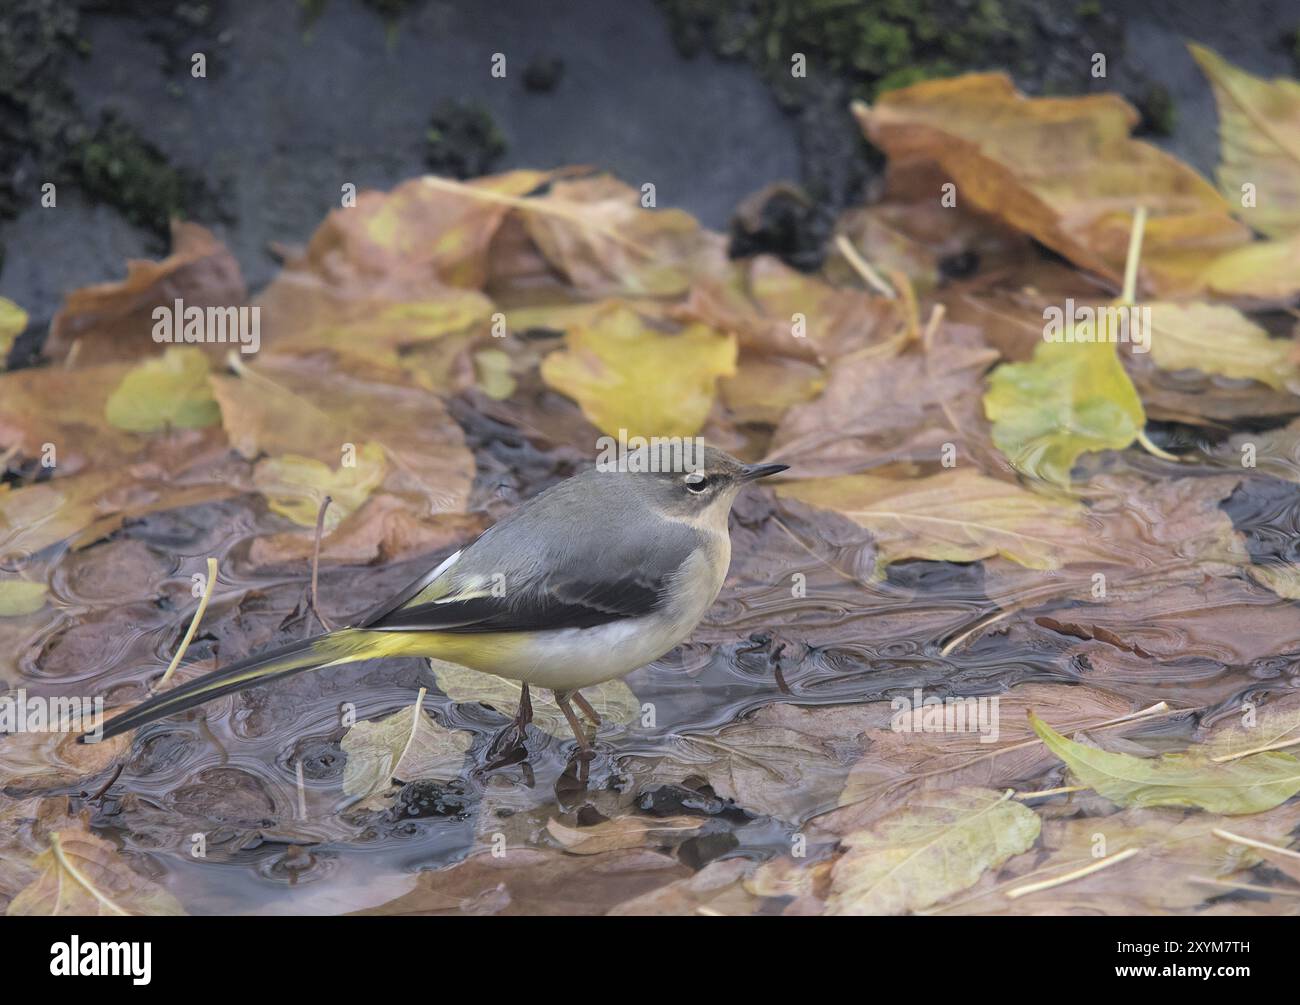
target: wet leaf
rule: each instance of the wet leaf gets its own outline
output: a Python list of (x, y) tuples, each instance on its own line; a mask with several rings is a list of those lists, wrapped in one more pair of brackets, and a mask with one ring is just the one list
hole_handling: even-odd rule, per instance
[(47, 588), (43, 583), (12, 579), (0, 579), (0, 617), (16, 617), (34, 613), (45, 607)]
[(1269, 589), (1280, 597), (1292, 600), (1300, 600), (1300, 567), (1292, 563), (1283, 564), (1251, 565), (1246, 568), (1246, 572), (1257, 582)]
[(1061, 736), (1031, 713), (1031, 723), (1043, 742), (1068, 765), (1078, 780), (1103, 796), (1124, 806), (1189, 806), (1227, 815), (1258, 813), (1279, 805), (1300, 791), (1300, 761), (1289, 754), (1273, 751), (1254, 754), (1234, 761), (1214, 762), (1201, 750), (1148, 759), (1091, 748)]
[[(121, 735), (100, 742), (78, 743), (80, 732), (47, 732), (25, 731), (4, 736), (0, 744), (0, 787), (13, 792), (38, 792), (62, 786), (82, 785), (87, 787), (111, 768), (130, 747), (130, 735)], [(104, 714), (105, 722), (123, 710), (114, 709)], [(93, 721), (88, 719), (81, 722), (84, 727), (93, 726)], [(77, 719), (70, 722), (77, 726)]]
[(641, 849), (628, 849), (581, 857), (560, 851), (508, 848), (504, 857), (482, 851), (447, 869), (420, 872), (415, 890), (380, 907), (357, 913), (375, 915), (489, 914), (494, 915), (598, 915), (619, 904), (689, 875), (689, 870), (669, 856)]
[(704, 915), (743, 916), (753, 914), (759, 903), (758, 898), (747, 891), (743, 884), (744, 877), (753, 867), (753, 863), (743, 859), (733, 858), (710, 863), (693, 876), (677, 880), (661, 888), (623, 902), (610, 909), (607, 914), (611, 916), (675, 916)]
[[(1095, 728), (1130, 716), (1135, 709), (1131, 701), (1096, 687), (1030, 683), (1019, 685), (1006, 694), (982, 697), (965, 697), (950, 713), (937, 695), (922, 692), (919, 706), (911, 693), (905, 706), (895, 708), (894, 703), (880, 703), (888, 719), (866, 731), (864, 753), (853, 766), (838, 797), (839, 807), (816, 818), (808, 829), (810, 839), (835, 838), (866, 826), (884, 813), (908, 804), (914, 792), (961, 787), (977, 787), (1004, 790), (1039, 777), (1054, 764), (1052, 754), (1039, 743), (1024, 713), (1033, 706), (1051, 708), (1065, 729)], [(1119, 725), (1098, 733), (1107, 736), (1126, 731)]]
[[(213, 387), (232, 446), (246, 458), (291, 456), (315, 460), (333, 472), (294, 460), (288, 467), (300, 478), (304, 499), (314, 499), (321, 480), (332, 480), (360, 499), (376, 473), (377, 450), (381, 450), (386, 464), (381, 482), (357, 516), (378, 505), (366, 534), (353, 533), (351, 547), (369, 544), (367, 562), (379, 556), (385, 529), (393, 514), (377, 499), (382, 494), (393, 497), (411, 526), (431, 528), (443, 517), (465, 510), (475, 465), (462, 431), (436, 396), (414, 384), (409, 375), (379, 361), (366, 362), (329, 352), (263, 354), (255, 366), (241, 367), (239, 377), (212, 377)], [(304, 527), (314, 526), (315, 508), (305, 501), (297, 512)], [(287, 471), (281, 464), (259, 474), (269, 483)], [(322, 555), (338, 554), (332, 533), (322, 544)], [(301, 546), (308, 554), (313, 536), (304, 528)], [(350, 525), (343, 513), (335, 533)], [(281, 554), (294, 550), (283, 543), (273, 550)], [(310, 507), (312, 520), (304, 519)]]
[(707, 822), (704, 818), (683, 816), (654, 818), (623, 816), (585, 827), (570, 827), (555, 819), (548, 820), (547, 831), (568, 852), (579, 855), (592, 855), (623, 849), (675, 845), (701, 828)]
[(693, 776), (704, 776), (715, 793), (748, 811), (795, 822), (833, 804), (850, 767), (863, 750), (862, 735), (867, 728), (887, 720), (887, 707), (864, 705), (804, 708), (783, 702), (765, 706), (742, 721), (727, 726), (715, 736), (683, 734), (670, 756), (657, 760), (647, 759), (644, 769), (635, 761), (629, 768), (636, 775), (646, 774), (641, 787), (664, 782), (676, 783)]
[[(1110, 816), (1072, 816), (1044, 819), (1038, 848), (1009, 860), (995, 878), (987, 875), (968, 896), (956, 898), (935, 911), (944, 914), (1068, 914), (1165, 915), (1205, 909), (1206, 903), (1228, 891), (1195, 881), (1193, 876), (1228, 877), (1254, 865), (1261, 856), (1255, 851), (1228, 843), (1213, 833), (1223, 827), (1262, 840), (1279, 840), (1291, 827), (1294, 815), (1284, 808), (1245, 818), (1226, 819), (1207, 814), (1158, 809), (1128, 809)], [(1072, 876), (1065, 882), (1011, 899), (1006, 894), (1029, 885), (1057, 880)], [(1134, 850), (1139, 853), (1083, 876), (1079, 872)], [(1266, 913), (1277, 912), (1275, 904)]]
[(1227, 204), (1207, 181), (1173, 157), (1129, 135), (1140, 116), (1116, 94), (1098, 94), (1069, 98), (1027, 98), (1016, 91), (1009, 77), (999, 74), (973, 74), (951, 79), (932, 80), (884, 94), (871, 109), (858, 104), (854, 110), (869, 139), (895, 162), (935, 161), (955, 181), (957, 202), (997, 216), (1080, 266), (1118, 282), (1122, 276), (1128, 243), (1129, 217), (1135, 206), (1146, 205), (1151, 213), (1141, 256), (1144, 276), (1160, 292), (1192, 292), (1200, 286), (1200, 273), (1217, 255), (1249, 241), (1249, 232), (1229, 215)]
[(347, 757), (342, 783), (345, 794), (362, 798), (364, 803), (386, 792), (393, 781), (450, 780), (461, 774), (465, 753), (472, 744), (472, 735), (466, 731), (448, 729), (432, 719), (422, 707), (423, 689), (414, 706), (377, 721), (362, 721), (350, 728), (341, 741), (342, 748)]
[(1145, 414), (1140, 399), (1118, 358), (1114, 346), (1104, 342), (1044, 342), (1038, 345), (1030, 362), (1004, 364), (991, 372), (984, 400), (985, 413), (993, 426), (993, 441), (1017, 469), (1029, 475), (1066, 487), (1070, 483), (1071, 469), (1084, 453), (1103, 450), (1121, 450), (1132, 444), (1145, 425)]
[(948, 409), (954, 399), (975, 389), (986, 368), (998, 357), (992, 350), (974, 345), (958, 345), (935, 360), (920, 354), (886, 357), (849, 355), (833, 364), (826, 389), (815, 401), (791, 408), (777, 428), (767, 457), (792, 464), (791, 477), (820, 477), (845, 474), (898, 461), (939, 461), (946, 443), (959, 443), (963, 437), (954, 430)]
[(105, 416), (112, 425), (134, 433), (150, 433), (169, 428), (200, 428), (220, 422), (220, 412), (208, 384), (209, 365), (204, 355), (194, 347), (170, 347), (162, 357), (144, 361), (128, 372), (106, 402)]
[(478, 386), (491, 397), (498, 400), (504, 400), (513, 394), (517, 384), (511, 373), (511, 359), (506, 353), (499, 350), (482, 350), (474, 354)]
[(967, 466), (920, 478), (895, 479), (873, 475), (855, 475), (782, 483), (777, 490), (780, 495), (837, 511), (872, 531), (881, 558), (888, 563), (908, 557), (944, 561), (973, 561), (999, 554), (1032, 569), (1057, 569), (1074, 553), (1082, 554), (1077, 538), (1082, 510), (1075, 504), (1043, 497), (1013, 484), (990, 478)]
[(839, 915), (904, 914), (930, 906), (973, 886), (983, 873), (1033, 846), (1042, 825), (1035, 812), (1009, 798), (1010, 794), (981, 789), (958, 789), (916, 797), (912, 804), (878, 821), (872, 828), (845, 836), (842, 844), (848, 851), (834, 864), (826, 913)]
[(1265, 750), (1276, 749), (1300, 750), (1300, 704), (1293, 695), (1284, 695), (1257, 707), (1252, 703), (1242, 710), (1240, 715), (1227, 718), (1205, 735), (1205, 752), (1214, 759), (1236, 759)]
[(112, 844), (84, 830), (62, 830), (50, 835), (51, 846), (34, 862), (41, 875), (14, 897), (6, 912), (10, 916), (103, 916), (148, 915), (178, 916), (185, 913), (169, 892), (135, 872)]
[(736, 373), (736, 339), (694, 324), (675, 334), (652, 329), (636, 312), (615, 303), (592, 319), (589, 325), (577, 325), (569, 332), (564, 349), (547, 355), (542, 364), (542, 374), (548, 385), (577, 400), (587, 418), (604, 433), (617, 437), (621, 429), (633, 436), (693, 436), (699, 432), (713, 406), (718, 378)]

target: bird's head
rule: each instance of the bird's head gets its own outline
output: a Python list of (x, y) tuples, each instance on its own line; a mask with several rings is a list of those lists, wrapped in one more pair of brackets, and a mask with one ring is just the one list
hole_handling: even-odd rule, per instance
[(758, 479), (784, 471), (788, 464), (747, 464), (717, 448), (699, 445), (697, 440), (652, 441), (650, 445), (626, 452), (623, 465), (628, 488), (665, 517), (692, 522), (719, 522), (725, 528), (726, 517), (737, 494), (743, 486)]

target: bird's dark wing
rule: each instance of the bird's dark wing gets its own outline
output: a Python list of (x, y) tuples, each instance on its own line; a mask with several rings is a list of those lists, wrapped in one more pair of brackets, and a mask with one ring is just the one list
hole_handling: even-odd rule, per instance
[(681, 563), (670, 568), (630, 568), (614, 580), (550, 576), (544, 587), (531, 589), (516, 596), (506, 591), (500, 597), (489, 592), (461, 599), (451, 598), (439, 601), (410, 604), (395, 609), (364, 627), (373, 630), (432, 630), (450, 632), (526, 631), (562, 628), (586, 628), (617, 620), (652, 613), (661, 603), (669, 577)]
[(652, 613), (663, 603), (671, 580), (699, 544), (698, 532), (679, 523), (662, 526), (649, 542), (646, 535), (568, 533), (561, 544), (538, 550), (535, 543), (508, 533), (484, 535), (443, 571), (409, 587), (398, 601), (385, 605), (359, 626), (374, 630), (425, 630), (451, 632), (495, 632), (588, 627)]

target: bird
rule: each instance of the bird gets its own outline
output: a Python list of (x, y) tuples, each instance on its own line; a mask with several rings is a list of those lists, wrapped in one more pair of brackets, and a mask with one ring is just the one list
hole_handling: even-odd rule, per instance
[(787, 464), (747, 464), (717, 448), (701, 444), (683, 452), (680, 439), (659, 438), (582, 471), (539, 493), (395, 595), (346, 627), (261, 653), (158, 694), (101, 725), (97, 743), (244, 688), (373, 658), (418, 657), (438, 659), (522, 683), (522, 695), (513, 726), (521, 738), (532, 716), (530, 685), (551, 691), (583, 753), (592, 749), (573, 704), (598, 728), (601, 720), (580, 689), (620, 677), (663, 656), (689, 637), (719, 594), (730, 564), (729, 512), (739, 492), (745, 485), (788, 469)]

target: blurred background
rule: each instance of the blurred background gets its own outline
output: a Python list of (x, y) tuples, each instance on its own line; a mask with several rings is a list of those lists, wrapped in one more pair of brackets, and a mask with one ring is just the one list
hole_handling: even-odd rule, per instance
[[(984, 69), (1006, 69), (1029, 94), (1119, 90), (1141, 110), (1143, 134), (1209, 174), (1218, 151), (1211, 90), (1185, 50), (1184, 39), (1204, 41), (1240, 67), (1263, 76), (1294, 75), (1300, 65), (1300, 3), (1295, 0), (1117, 2), (1094, 0), (499, 0), (488, 3), (410, 0), (6, 0), (0, 6), (0, 294), (24, 306), (33, 322), (10, 354), (13, 367), (33, 362), (50, 319), (69, 289), (122, 276), (126, 258), (162, 256), (172, 214), (206, 224), (233, 250), (254, 293), (278, 268), (277, 251), (302, 243), (338, 200), (341, 184), (385, 188), (427, 171), (464, 178), (506, 168), (591, 164), (633, 183), (655, 182), (660, 205), (681, 207), (716, 229), (730, 228), (738, 251), (772, 251), (799, 268), (816, 268), (835, 212), (868, 192), (879, 162), (846, 112), (848, 102), (929, 76)], [(797, 80), (788, 72), (793, 51), (807, 55), (808, 76)], [(41, 185), (57, 184), (57, 208), (40, 207)], [(1092, 53), (1107, 54), (1107, 78), (1091, 76)], [(490, 75), (493, 53), (506, 55), (506, 78)], [(204, 54), (206, 77), (191, 75), (194, 53)]]

